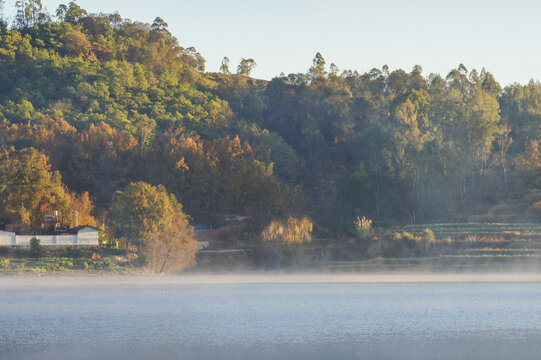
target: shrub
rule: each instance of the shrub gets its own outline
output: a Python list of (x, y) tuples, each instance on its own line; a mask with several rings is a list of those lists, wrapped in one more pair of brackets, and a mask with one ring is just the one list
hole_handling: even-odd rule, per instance
[(415, 239), (414, 235), (406, 231), (403, 231), (401, 235), (400, 239), (408, 241), (414, 241)]
[(105, 268), (110, 269), (111, 269), (115, 267), (115, 262), (111, 259), (107, 258), (105, 259), (104, 260), (104, 264)]
[(435, 241), (435, 237), (434, 233), (430, 228), (426, 228), (421, 234), (421, 239), (424, 241), (429, 242), (433, 242)]
[(301, 218), (295, 218), (290, 216), (286, 221), (282, 221), (274, 220), (266, 227), (262, 233), (262, 237), (264, 241), (280, 241), (284, 244), (294, 244), (309, 243), (311, 240), (311, 234), (313, 230), (313, 225), (312, 221), (305, 217)]
[(9, 267), (10, 261), (11, 260), (3, 258), (1, 259), (0, 260), (0, 269), (7, 269)]
[[(396, 232), (393, 234), (392, 241), (387, 240), (388, 244), (384, 250), (384, 255), (391, 256), (403, 257), (424, 255), (430, 252), (434, 241), (427, 240), (431, 234), (427, 234), (424, 236), (416, 236), (409, 232), (404, 231), (402, 232)], [(432, 240), (434, 235), (432, 234)]]
[(30, 241), (30, 249), (31, 253), (34, 258), (38, 258), (42, 255), (43, 249), (43, 248), (40, 244), (40, 240), (36, 238), (32, 238)]
[(372, 232), (372, 220), (368, 219), (367, 218), (363, 216), (362, 218), (357, 217), (354, 223), (355, 227), (355, 231), (358, 237), (362, 238), (367, 236), (371, 234)]

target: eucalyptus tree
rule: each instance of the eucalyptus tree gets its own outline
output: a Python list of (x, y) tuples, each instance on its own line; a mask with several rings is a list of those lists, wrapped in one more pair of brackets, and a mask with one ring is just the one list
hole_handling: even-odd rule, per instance
[(250, 74), (257, 64), (256, 63), (252, 58), (244, 59), (246, 58), (241, 58), (241, 60), (237, 68), (237, 74), (239, 74), (245, 76), (250, 76)]
[(221, 63), (220, 70), (223, 74), (230, 74), (229, 65), (230, 61), (228, 57), (227, 56), (223, 58)]
[(326, 63), (321, 53), (317, 52), (312, 62), (314, 62), (313, 63), (308, 72), (309, 76), (312, 81), (319, 79), (323, 79), (326, 75), (325, 66)]

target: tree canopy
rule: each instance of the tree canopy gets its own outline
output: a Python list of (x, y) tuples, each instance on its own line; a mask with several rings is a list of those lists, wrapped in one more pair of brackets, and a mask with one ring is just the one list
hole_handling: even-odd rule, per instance
[[(271, 221), (306, 214), (323, 234), (354, 233), (354, 220), (365, 215), (376, 224), (400, 224), (442, 220), (462, 221), (502, 213), (538, 220), (537, 204), (541, 199), (540, 183), (541, 85), (537, 82), (502, 87), (488, 70), (467, 69), (462, 63), (444, 75), (424, 74), (421, 66), (392, 70), (386, 65), (361, 73), (328, 65), (322, 53), (317, 53), (306, 73), (283, 74), (267, 82), (249, 77), (256, 64), (252, 58), (243, 58), (233, 75), (227, 56), (223, 59), (220, 73), (206, 72), (204, 58), (194, 47), (184, 47), (170, 32), (165, 20), (158, 17), (150, 24), (125, 19), (119, 14), (91, 14), (74, 2), (59, 6), (54, 16), (47, 14), (40, 1), (17, 1), (18, 16), (10, 27), (2, 17), (0, 43), (0, 150), (3, 155), (1, 200), (14, 206), (2, 212), (1, 220), (37, 226), (38, 219), (53, 207), (68, 208), (78, 201), (103, 224), (109, 217), (118, 221), (118, 234), (139, 242), (167, 224), (155, 214), (174, 211), (170, 196), (180, 201), (196, 223), (220, 223), (229, 214), (249, 216), (257, 234)], [(10, 180), (17, 163), (40, 163), (38, 193), (47, 194), (30, 200), (23, 183)], [(157, 213), (145, 215), (153, 226), (122, 221), (122, 214), (136, 218), (130, 206), (135, 201), (149, 202)]]
[(97, 225), (91, 214), (93, 207), (87, 192), (80, 195), (70, 193), (65, 187), (58, 171), (53, 172), (46, 156), (32, 148), (26, 148), (22, 150), (14, 150), (0, 154), (0, 218), (5, 223), (10, 223), (22, 226), (22, 230), (32, 228), (36, 229), (40, 228), (46, 214), (52, 215), (55, 211), (59, 211), (63, 225), (75, 225), (75, 220), (71, 212), (77, 210), (80, 215), (80, 220), (89, 225)]

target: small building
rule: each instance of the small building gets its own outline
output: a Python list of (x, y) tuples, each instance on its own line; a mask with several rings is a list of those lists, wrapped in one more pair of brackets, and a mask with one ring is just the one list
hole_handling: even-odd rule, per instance
[(88, 225), (82, 225), (68, 230), (68, 234), (77, 235), (77, 245), (88, 245), (99, 246), (99, 229)]

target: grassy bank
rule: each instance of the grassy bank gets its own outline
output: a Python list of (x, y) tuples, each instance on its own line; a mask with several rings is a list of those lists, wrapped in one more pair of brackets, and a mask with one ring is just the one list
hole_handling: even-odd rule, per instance
[(88, 248), (60, 247), (48, 248), (38, 257), (32, 256), (30, 247), (5, 247), (0, 249), (0, 273), (8, 274), (27, 273), (98, 273), (126, 273), (131, 272), (135, 269), (126, 258), (122, 256), (122, 252), (116, 249), (104, 248)]

